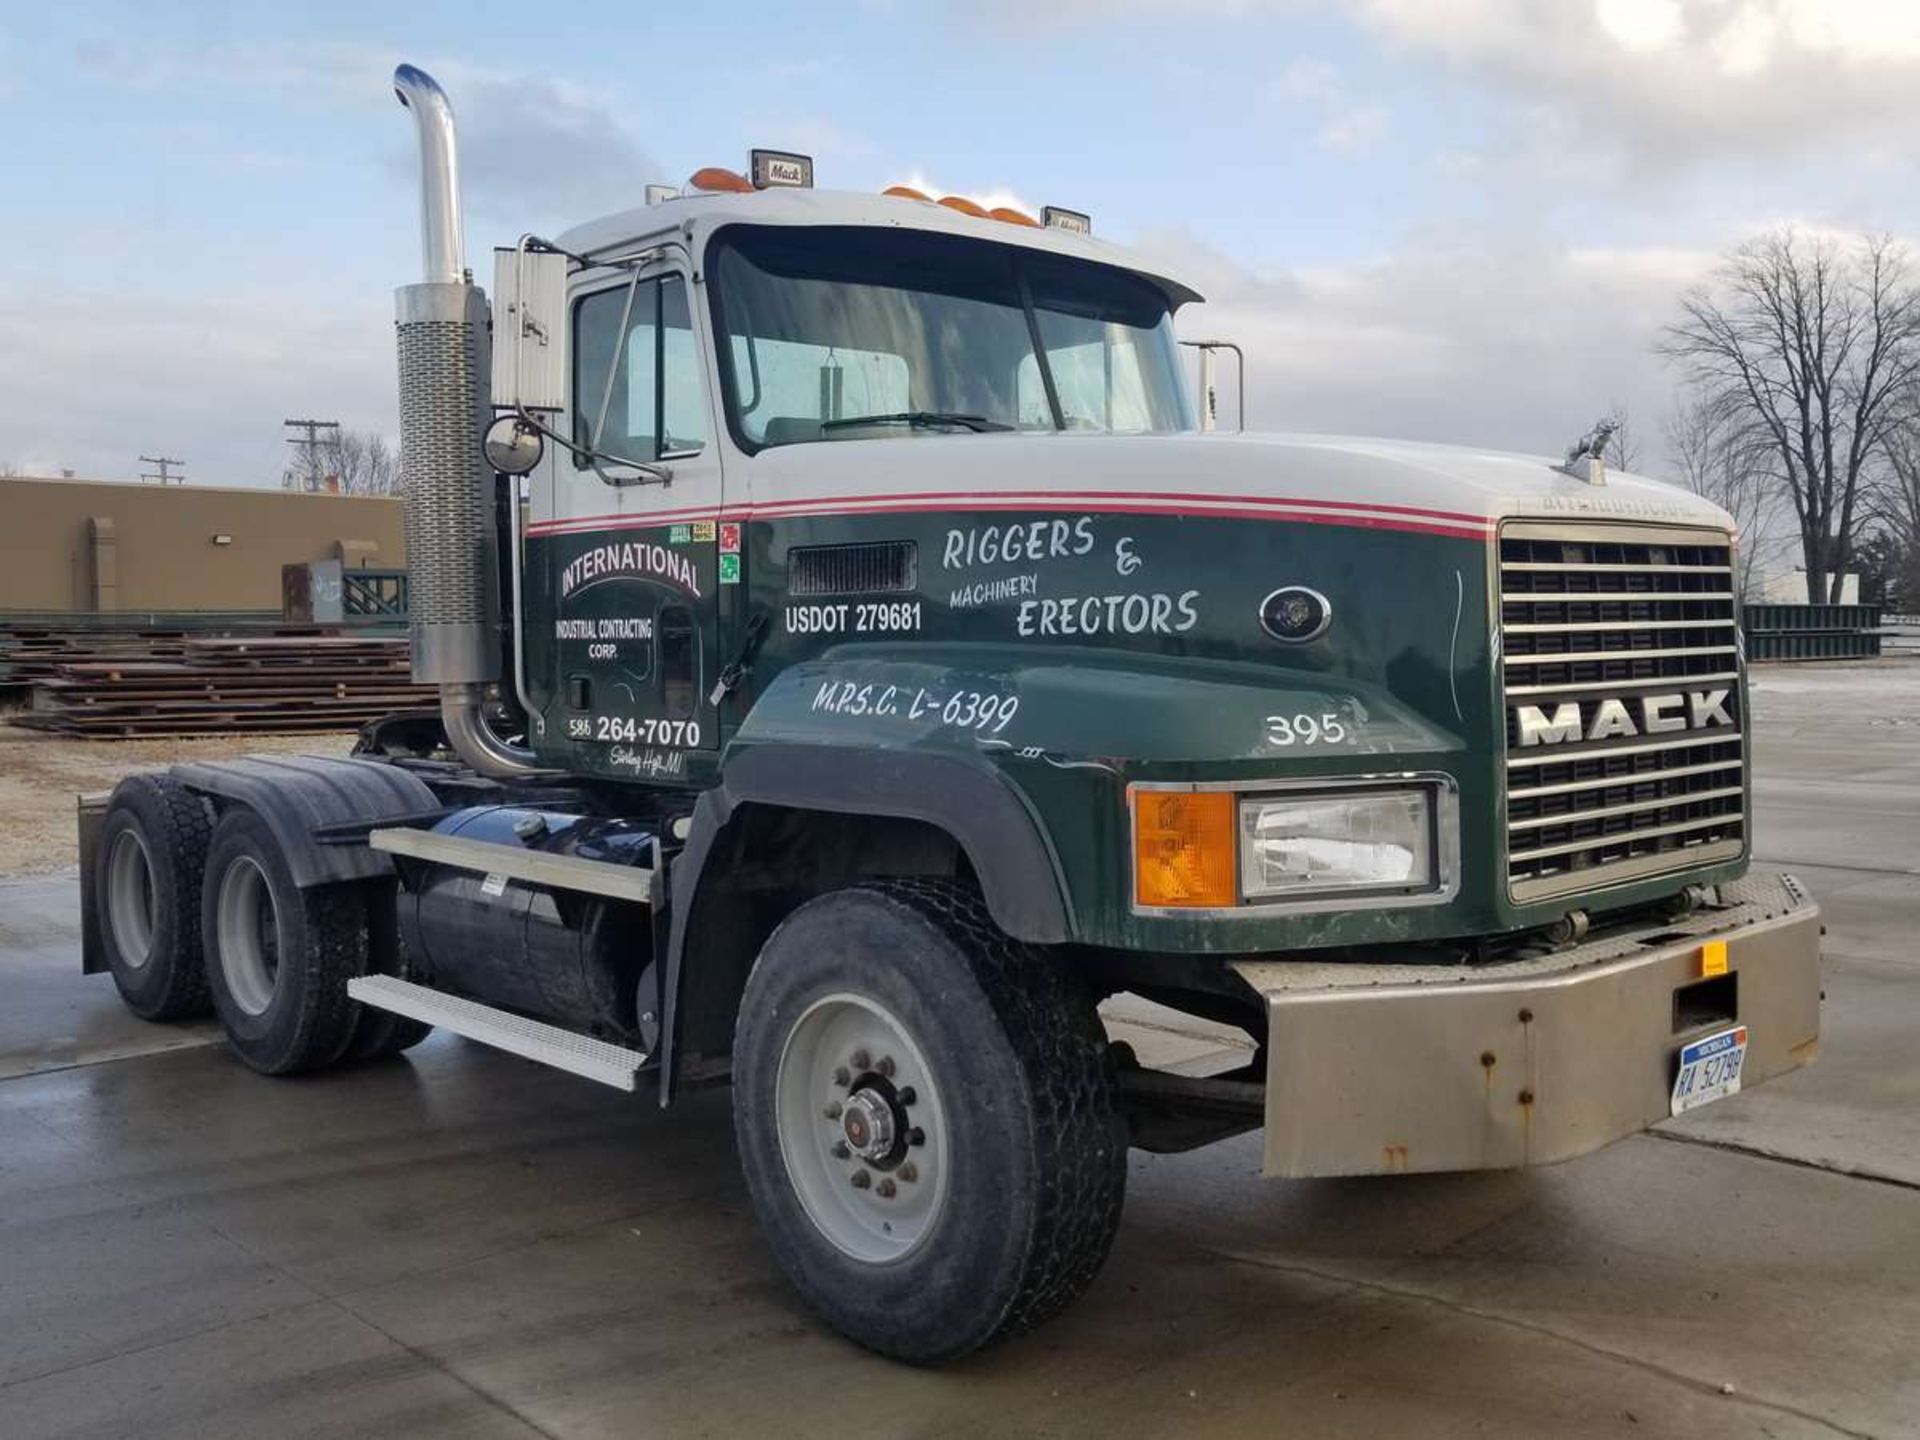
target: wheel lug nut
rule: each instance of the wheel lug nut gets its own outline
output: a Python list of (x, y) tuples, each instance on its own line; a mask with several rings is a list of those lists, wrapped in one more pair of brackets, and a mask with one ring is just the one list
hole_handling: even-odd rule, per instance
[(832, 1147), (832, 1152), (835, 1158), (843, 1160), (850, 1158), (851, 1151), (845, 1141), (836, 1141)]
[(838, 1101), (828, 1103), (824, 1110), (825, 1118), (829, 1120), (838, 1120), (843, 1112), (843, 1107)]
[(901, 1164), (897, 1172), (898, 1178), (903, 1182), (912, 1183), (918, 1179), (917, 1167), (911, 1161)]
[(916, 1126), (911, 1129), (908, 1136), (909, 1144), (913, 1146), (923, 1146), (925, 1142), (925, 1134), (922, 1128)]
[(896, 1193), (896, 1187), (893, 1179), (881, 1179), (876, 1188), (876, 1194), (883, 1198), (892, 1198)]
[(855, 1070), (864, 1071), (871, 1067), (871, 1058), (869, 1052), (864, 1049), (854, 1051), (850, 1058), (850, 1064)]
[(890, 1056), (882, 1056), (875, 1065), (875, 1069), (881, 1076), (891, 1078), (895, 1072), (895, 1063)]
[(841, 1088), (848, 1088), (851, 1083), (851, 1075), (846, 1067), (838, 1067), (834, 1073), (834, 1083)]
[(904, 1106), (911, 1106), (917, 1102), (917, 1093), (912, 1085), (901, 1086), (898, 1092), (899, 1103)]
[(851, 1182), (854, 1188), (862, 1190), (868, 1189), (872, 1183), (869, 1173), (865, 1169), (855, 1171), (851, 1177)]

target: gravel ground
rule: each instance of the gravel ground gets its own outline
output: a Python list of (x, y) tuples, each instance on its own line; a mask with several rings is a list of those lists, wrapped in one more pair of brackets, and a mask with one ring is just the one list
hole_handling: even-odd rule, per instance
[(74, 807), (77, 794), (108, 790), (123, 776), (187, 760), (227, 758), (249, 753), (345, 755), (352, 746), (353, 732), (303, 735), (257, 735), (241, 733), (195, 739), (110, 741), (69, 739), (0, 723), (0, 872), (0, 876), (42, 874), (71, 868), (78, 864)]

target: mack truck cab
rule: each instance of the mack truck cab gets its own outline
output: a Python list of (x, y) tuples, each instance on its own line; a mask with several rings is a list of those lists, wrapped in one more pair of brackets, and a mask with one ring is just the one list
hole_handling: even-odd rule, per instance
[[(421, 139), (425, 279), (397, 292), (414, 677), (440, 687), (440, 711), (369, 726), (354, 757), (186, 763), (81, 803), (87, 970), (110, 972), (133, 1010), (159, 1021), (213, 1009), (240, 1061), (274, 1076), (394, 1056), (437, 1027), (659, 1102), (729, 1081), (739, 1159), (774, 1261), (830, 1325), (889, 1356), (938, 1363), (1043, 1321), (1091, 1284), (1118, 1226), (1130, 1145), (1171, 1152), (1262, 1129), (1264, 1172), (1280, 1178), (1503, 1168), (1560, 1162), (1812, 1061), (1819, 1038), (1818, 909), (1791, 876), (1749, 871), (1750, 735), (1730, 517), (1704, 500), (1577, 455), (1568, 461), (1402, 442), (1211, 432), (1211, 395), (1191, 403), (1174, 322), (1195, 291), (1060, 211), (1036, 218), (903, 191), (867, 196), (815, 190), (806, 157), (756, 151), (747, 174), (710, 169), (639, 208), (499, 250), (491, 303), (466, 270), (451, 106), (431, 77), (403, 66), (394, 81)], [(1147, 1067), (1103, 1028), (1100, 1002), (1125, 991), (1244, 1032), (1246, 1061), (1204, 1077)]]

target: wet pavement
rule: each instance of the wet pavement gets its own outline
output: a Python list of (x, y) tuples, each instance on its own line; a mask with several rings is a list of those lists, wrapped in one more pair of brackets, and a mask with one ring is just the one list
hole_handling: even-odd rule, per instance
[(1920, 688), (1920, 667), (1763, 670), (1756, 699), (1758, 853), (1807, 879), (1828, 912), (1826, 1029), (1820, 1065), (1583, 1160), (1539, 1172), (1294, 1183), (1259, 1181), (1257, 1135), (1180, 1157), (1134, 1156), (1126, 1216), (1112, 1259), (1085, 1300), (1042, 1333), (936, 1373), (878, 1360), (822, 1330), (777, 1277), (757, 1237), (731, 1153), (725, 1092), (703, 1093), (672, 1112), (442, 1036), (400, 1060), (296, 1081), (263, 1081), (232, 1061), (211, 1027), (146, 1027), (123, 1014), (107, 979), (79, 977), (73, 880), (0, 881), (0, 1348), (0, 1436), (193, 1436), (1086, 1435), (1920, 1436)]

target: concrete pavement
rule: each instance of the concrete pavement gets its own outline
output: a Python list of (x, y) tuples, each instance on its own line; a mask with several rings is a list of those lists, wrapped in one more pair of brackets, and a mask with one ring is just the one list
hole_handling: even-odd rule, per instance
[(253, 1077), (200, 1031), (122, 1022), (109, 981), (78, 977), (68, 881), (0, 886), (0, 1075), (0, 1221), (0, 1436), (189, 1436), (1088, 1435), (1920, 1436), (1920, 985), (1920, 670), (1761, 671), (1758, 847), (1807, 877), (1829, 912), (1826, 1033), (1820, 1065), (1589, 1158), (1542, 1172), (1298, 1183), (1258, 1181), (1258, 1136), (1178, 1157), (1134, 1156), (1127, 1212), (1112, 1260), (1082, 1304), (1038, 1335), (932, 1374), (882, 1362), (823, 1331), (779, 1280), (757, 1238), (732, 1156), (724, 1090), (663, 1114), (608, 1091), (445, 1037), (387, 1064), (280, 1083)]

